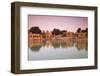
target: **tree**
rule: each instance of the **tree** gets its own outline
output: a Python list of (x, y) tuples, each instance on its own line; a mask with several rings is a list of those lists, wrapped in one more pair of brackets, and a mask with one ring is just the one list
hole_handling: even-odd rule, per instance
[(81, 30), (81, 32), (86, 32), (86, 30)]
[(66, 32), (66, 30), (62, 30), (61, 33), (62, 37), (65, 37), (66, 35), (67, 30)]
[(58, 29), (54, 29), (52, 32), (53, 35), (57, 35), (61, 34), (61, 31)]
[(81, 28), (78, 28), (77, 31), (78, 33), (81, 32)]
[(84, 29), (86, 30), (81, 30), (81, 32), (85, 32), (88, 33), (88, 28)]
[(41, 34), (42, 33), (39, 27), (33, 27), (28, 31), (30, 32), (38, 34)]
[(88, 32), (88, 28), (86, 28), (86, 32)]
[(62, 30), (61, 33), (62, 34), (67, 32), (67, 30)]
[(88, 37), (88, 28), (86, 28), (86, 34), (87, 32), (86, 37)]

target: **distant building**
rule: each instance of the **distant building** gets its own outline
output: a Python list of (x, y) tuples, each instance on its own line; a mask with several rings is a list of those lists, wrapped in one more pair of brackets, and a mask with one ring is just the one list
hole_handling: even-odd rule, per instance
[(72, 40), (74, 37), (74, 33), (72, 32), (68, 32), (67, 31), (66, 36), (68, 40)]
[(87, 39), (88, 35), (87, 37), (88, 33), (85, 31), (73, 33), (75, 32), (71, 32), (63, 31), (61, 33), (57, 35), (53, 35), (52, 32), (46, 31), (47, 32), (43, 31), (40, 35), (40, 33), (36, 34), (38, 33), (34, 33), (29, 31), (28, 35), (30, 36), (28, 36), (29, 42), (33, 43), (32, 42), (48, 41), (49, 40), (57, 40), (70, 41), (76, 41), (81, 39), (85, 39), (83, 40)]
[(32, 41), (36, 41), (34, 40), (41, 41), (42, 39), (42, 35), (41, 34), (37, 34), (30, 32), (29, 32), (28, 36), (29, 34), (28, 38), (29, 36), (29, 42), (31, 40)]
[(81, 32), (77, 34), (77, 38), (80, 39), (88, 38), (87, 37), (87, 33), (85, 32)]
[(46, 38), (46, 39), (50, 39), (48, 40), (52, 39), (52, 33), (48, 31), (45, 32)]

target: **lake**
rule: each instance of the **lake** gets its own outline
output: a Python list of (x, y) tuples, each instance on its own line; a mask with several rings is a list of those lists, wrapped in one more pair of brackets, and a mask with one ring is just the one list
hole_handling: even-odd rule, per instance
[(29, 48), (28, 53), (28, 60), (49, 60), (64, 59), (77, 59), (84, 58), (88, 58), (88, 48), (87, 44), (88, 46), (87, 40), (81, 40), (76, 42), (72, 41), (66, 41), (56, 40), (54, 41), (48, 41), (42, 42), (36, 41), (31, 43), (31, 46), (29, 43), (29, 47), (28, 50)]

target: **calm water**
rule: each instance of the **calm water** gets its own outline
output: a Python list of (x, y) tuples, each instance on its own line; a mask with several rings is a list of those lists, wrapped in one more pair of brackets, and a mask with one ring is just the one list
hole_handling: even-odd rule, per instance
[(87, 58), (88, 57), (88, 53), (87, 49), (88, 45), (87, 47), (87, 41), (86, 40), (84, 41), (82, 40), (77, 42), (67, 41), (68, 42), (63, 41), (55, 40), (57, 41), (53, 41), (41, 42), (32, 42), (29, 48), (28, 55), (29, 53), (28, 58), (28, 60), (48, 60), (63, 59), (72, 59)]

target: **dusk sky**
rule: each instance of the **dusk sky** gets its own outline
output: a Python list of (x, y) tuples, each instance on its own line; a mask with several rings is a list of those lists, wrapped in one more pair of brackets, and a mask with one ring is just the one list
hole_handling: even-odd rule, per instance
[(32, 27), (37, 26), (42, 30), (48, 31), (46, 30), (51, 31), (55, 28), (62, 30), (66, 30), (72, 32), (77, 32), (75, 31), (79, 28), (84, 29), (88, 27), (88, 18), (86, 17), (76, 17), (72, 16), (74, 17), (68, 16), (54, 16), (40, 15), (29, 15), (28, 18), (28, 28), (29, 26), (28, 30), (29, 29)]

